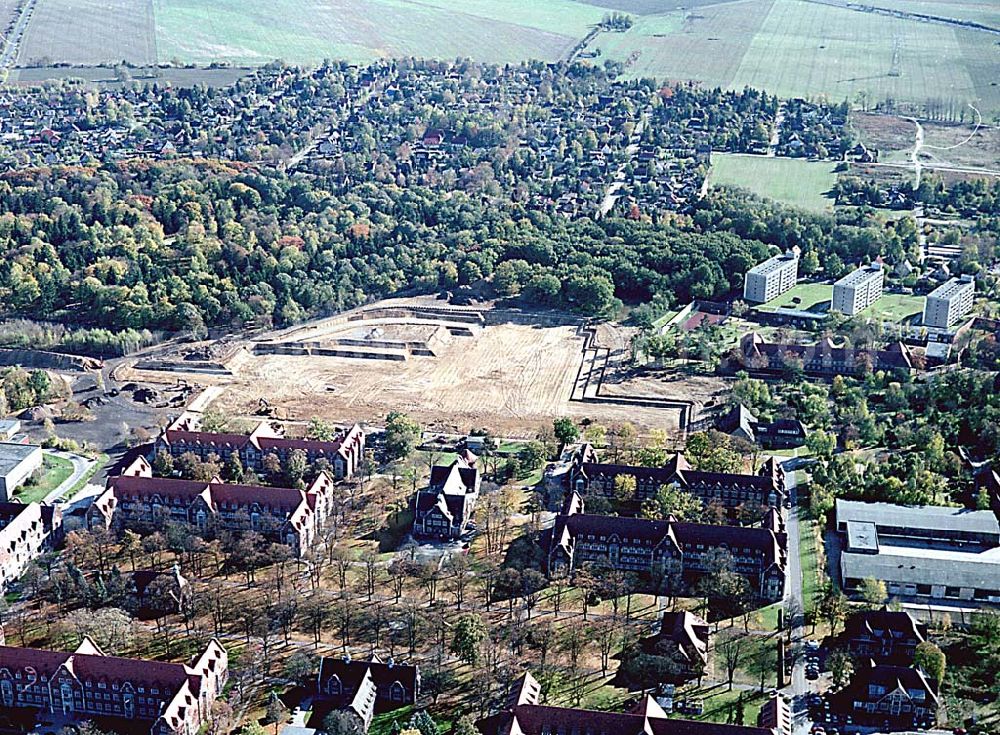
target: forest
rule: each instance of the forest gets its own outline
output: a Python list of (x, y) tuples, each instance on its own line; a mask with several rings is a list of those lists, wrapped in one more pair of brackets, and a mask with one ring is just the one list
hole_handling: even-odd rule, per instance
[[(228, 328), (290, 324), (398, 293), (430, 293), (494, 277), (498, 294), (590, 314), (612, 315), (622, 303), (639, 304), (655, 299), (666, 305), (720, 297), (741, 287), (743, 272), (775, 248), (802, 247), (804, 272), (824, 266), (834, 271), (852, 262), (881, 254), (896, 257), (911, 251), (916, 241), (909, 219), (881, 227), (861, 214), (816, 215), (782, 207), (739, 192), (716, 192), (702, 199), (693, 214), (648, 218), (568, 219), (465, 192), (367, 183), (335, 196), (322, 177), (256, 171), (242, 164), (178, 161), (86, 167), (40, 168), (8, 173), (0, 181), (0, 314), (115, 331), (147, 329), (201, 333), (209, 326)], [(111, 352), (138, 341), (133, 332), (121, 340), (104, 334), (98, 341)]]

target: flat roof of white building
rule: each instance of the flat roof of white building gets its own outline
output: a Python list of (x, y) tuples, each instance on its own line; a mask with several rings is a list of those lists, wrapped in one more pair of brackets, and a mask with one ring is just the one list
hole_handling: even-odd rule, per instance
[(792, 250), (787, 252), (777, 255), (755, 266), (747, 272), (751, 274), (765, 275), (786, 265), (790, 262), (794, 262), (798, 260), (797, 256)]
[(960, 278), (952, 278), (936, 288), (927, 297), (948, 300), (966, 288), (971, 284), (974, 289), (974, 279), (970, 276), (963, 276)]
[(39, 445), (23, 444), (8, 442), (0, 442), (0, 476), (6, 476), (35, 452), (41, 449)]
[(835, 282), (834, 286), (857, 286), (870, 280), (878, 278), (882, 276), (883, 272), (881, 265), (877, 263), (861, 267), (853, 271)]
[(936, 506), (905, 506), (887, 503), (866, 502), (837, 499), (836, 504), (836, 521), (838, 525), (849, 522), (873, 524), (876, 528), (883, 526), (904, 527), (952, 531), (961, 531), (995, 536), (1000, 535), (1000, 524), (992, 511), (984, 510), (970, 510), (960, 507)]

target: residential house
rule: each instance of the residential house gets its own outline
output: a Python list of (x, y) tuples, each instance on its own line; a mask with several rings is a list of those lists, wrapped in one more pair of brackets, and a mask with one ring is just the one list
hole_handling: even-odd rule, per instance
[(212, 703), (225, 687), (228, 671), (228, 656), (221, 643), (214, 638), (192, 665), (107, 656), (90, 638), (85, 637), (79, 647), (71, 653), (0, 645), (0, 700), (4, 707), (35, 710), (40, 718), (56, 715), (81, 720), (95, 720), (99, 726), (103, 718), (113, 719), (123, 730), (136, 733), (148, 732), (152, 735), (194, 735), (210, 720)]
[(0, 503), (0, 593), (4, 592), (11, 583), (20, 578), (31, 562), (45, 552), (54, 548), (62, 538), (62, 516), (59, 508), (35, 502), (25, 504), (14, 502)]
[(834, 714), (851, 715), (855, 724), (878, 727), (887, 732), (926, 729), (936, 723), (938, 707), (940, 703), (936, 690), (937, 684), (917, 668), (885, 664), (870, 662), (858, 664), (849, 686), (829, 697)]
[(314, 708), (325, 713), (336, 708), (354, 714), (366, 732), (375, 714), (415, 704), (420, 694), (420, 675), (418, 666), (397, 663), (391, 658), (384, 662), (374, 654), (369, 660), (354, 660), (348, 655), (341, 657), (322, 657), (317, 678)]
[(757, 595), (768, 601), (779, 601), (784, 593), (787, 546), (787, 536), (767, 527), (739, 527), (677, 522), (673, 520), (659, 520), (586, 514), (581, 496), (571, 493), (561, 514), (556, 517), (547, 557), (549, 574), (573, 573), (582, 564), (591, 563), (651, 576), (655, 583), (670, 584), (674, 593), (683, 594), (710, 570), (717, 551), (726, 551), (731, 557), (733, 571), (745, 577)]
[(470, 464), (464, 456), (460, 456), (449, 465), (439, 465), (432, 468), (428, 487), (419, 491), (416, 497), (413, 530), (413, 536), (444, 539), (455, 539), (461, 537), (467, 530), (477, 504), (481, 483), (481, 474), (475, 466)]
[(918, 623), (908, 612), (901, 610), (895, 611), (883, 606), (882, 610), (869, 610), (856, 613), (847, 619), (841, 638), (852, 656), (867, 659), (872, 659), (879, 663), (890, 663), (907, 664), (912, 663), (914, 653), (918, 645), (926, 640), (926, 624)]
[(293, 451), (302, 451), (311, 465), (323, 460), (328, 461), (333, 477), (339, 479), (349, 478), (356, 472), (364, 457), (365, 434), (357, 424), (339, 433), (333, 441), (287, 438), (275, 431), (268, 422), (262, 422), (249, 434), (216, 433), (200, 431), (200, 416), (192, 412), (185, 412), (167, 427), (154, 445), (154, 454), (162, 450), (177, 458), (189, 451), (203, 460), (214, 454), (223, 462), (235, 451), (244, 467), (259, 472), (264, 469), (264, 458), (272, 453), (284, 464)]
[(615, 479), (620, 476), (631, 476), (636, 480), (636, 501), (654, 497), (661, 487), (671, 486), (690, 492), (706, 504), (717, 502), (728, 508), (736, 508), (742, 505), (765, 507), (781, 506), (785, 496), (784, 472), (779, 462), (769, 457), (756, 475), (699, 471), (692, 469), (682, 454), (677, 452), (664, 467), (648, 467), (602, 463), (598, 461), (596, 453), (589, 444), (581, 444), (570, 460), (570, 466), (565, 475), (566, 488), (582, 495), (598, 493), (611, 497), (615, 494)]
[(741, 338), (739, 360), (741, 368), (757, 373), (778, 373), (793, 369), (800, 369), (807, 374), (828, 377), (863, 374), (868, 371), (898, 371), (910, 373), (915, 367), (910, 351), (902, 342), (893, 343), (882, 349), (851, 348), (845, 345), (839, 346), (830, 338), (808, 345), (786, 343), (767, 343), (757, 332), (752, 332)]
[(135, 473), (109, 478), (105, 491), (95, 498), (87, 512), (88, 527), (141, 530), (160, 529), (170, 522), (190, 525), (207, 534), (223, 531), (255, 531), (275, 542), (288, 545), (296, 556), (300, 556), (312, 545), (332, 510), (335, 483), (323, 472), (304, 490), (223, 483), (217, 479), (207, 482), (181, 479), (152, 477), (148, 464), (142, 463)]
[(807, 434), (804, 424), (794, 418), (779, 418), (769, 422), (762, 422), (746, 407), (738, 403), (716, 423), (716, 429), (721, 432), (757, 444), (766, 449), (781, 449), (801, 446), (805, 441)]
[(484, 735), (631, 735), (641, 733), (645, 735), (778, 735), (778, 731), (773, 729), (670, 718), (651, 695), (643, 695), (639, 702), (626, 712), (618, 713), (541, 705), (541, 687), (531, 674), (526, 672), (514, 684), (503, 710), (476, 722), (476, 728)]

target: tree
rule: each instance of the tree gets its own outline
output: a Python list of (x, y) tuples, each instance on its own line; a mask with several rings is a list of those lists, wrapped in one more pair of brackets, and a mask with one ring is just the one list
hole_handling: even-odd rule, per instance
[(838, 689), (843, 688), (849, 681), (853, 673), (853, 662), (850, 656), (844, 650), (837, 650), (830, 654), (827, 660), (827, 666), (830, 670), (833, 678), (834, 686)]
[(463, 715), (453, 724), (452, 735), (479, 735), (479, 731), (476, 727), (472, 718), (467, 715)]
[(407, 729), (415, 730), (421, 735), (438, 735), (438, 729), (437, 725), (431, 716), (424, 710), (417, 710), (410, 718), (407, 724)]
[(823, 618), (827, 620), (831, 628), (831, 633), (835, 633), (837, 622), (843, 619), (846, 613), (847, 606), (846, 597), (830, 584), (827, 584), (819, 600), (817, 607), (817, 611)]
[(859, 592), (864, 602), (870, 606), (874, 607), (878, 607), (884, 604), (888, 596), (886, 585), (884, 581), (869, 577), (862, 580), (859, 587)]
[(806, 439), (806, 446), (813, 455), (820, 459), (826, 459), (833, 455), (837, 445), (836, 436), (818, 429), (811, 432)]
[(396, 461), (404, 459), (409, 456), (420, 439), (421, 429), (419, 425), (405, 414), (394, 410), (387, 415), (385, 430), (385, 448), (386, 458), (390, 461)]
[(700, 519), (703, 514), (704, 507), (701, 501), (693, 494), (681, 488), (668, 485), (661, 486), (654, 498), (645, 501), (642, 506), (642, 516), (651, 519), (665, 519), (669, 516), (673, 516), (679, 521), (695, 521)]
[(930, 641), (922, 641), (915, 650), (913, 661), (915, 667), (922, 669), (926, 675), (935, 681), (935, 685), (939, 688), (944, 679), (946, 668), (946, 657), (942, 650), (936, 645)]
[(274, 724), (275, 735), (277, 735), (281, 725), (283, 725), (288, 718), (289, 713), (287, 708), (276, 693), (272, 693), (266, 710), (265, 719), (266, 724)]
[(571, 419), (563, 417), (553, 421), (553, 432), (556, 439), (560, 444), (565, 445), (574, 442), (579, 438), (580, 434), (578, 429)]
[(323, 721), (323, 729), (327, 735), (364, 735), (365, 731), (363, 724), (359, 717), (352, 712), (343, 710), (334, 710), (327, 715)]
[(747, 637), (738, 635), (731, 635), (716, 644), (716, 653), (721, 657), (726, 671), (729, 690), (733, 689), (733, 682), (736, 670), (743, 665), (749, 649), (749, 641)]
[(483, 645), (488, 637), (488, 629), (484, 620), (478, 615), (468, 613), (461, 616), (454, 625), (452, 642), (450, 648), (451, 652), (468, 664), (474, 666), (478, 664), (481, 658)]

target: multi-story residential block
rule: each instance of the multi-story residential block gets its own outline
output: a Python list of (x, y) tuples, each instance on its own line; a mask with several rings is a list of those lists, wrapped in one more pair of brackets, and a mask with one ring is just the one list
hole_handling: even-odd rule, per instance
[(1000, 602), (1000, 526), (993, 511), (969, 511), (963, 508), (929, 506), (915, 507), (838, 500), (836, 506), (836, 527), (845, 537), (839, 563), (843, 587), (848, 590), (856, 590), (864, 580), (870, 578), (884, 582), (891, 596), (926, 600), (959, 600), (982, 604)]
[(813, 344), (804, 345), (791, 343), (767, 343), (759, 333), (752, 332), (742, 337), (740, 343), (740, 367), (754, 373), (780, 373), (796, 368), (808, 374), (829, 377), (840, 375), (854, 376), (870, 371), (897, 371), (909, 373), (915, 368), (909, 349), (901, 342), (893, 343), (880, 350), (850, 347), (836, 344), (832, 339), (825, 339)]
[(56, 546), (62, 535), (61, 511), (55, 507), (34, 502), (29, 504), (13, 503), (0, 503), (0, 594), (4, 591), (9, 584), (21, 576), (32, 560)]
[(869, 265), (860, 267), (834, 283), (831, 310), (850, 316), (854, 316), (877, 301), (882, 296), (884, 280), (884, 270), (881, 263), (875, 261)]
[(926, 640), (926, 625), (918, 622), (906, 611), (894, 611), (884, 607), (883, 609), (858, 612), (847, 619), (841, 639), (845, 641), (850, 654), (856, 658), (872, 659), (879, 663), (911, 664), (918, 645)]
[(391, 658), (384, 662), (373, 654), (369, 660), (354, 660), (348, 654), (343, 657), (322, 657), (317, 678), (314, 710), (328, 711), (338, 709), (351, 713), (356, 717), (363, 730), (367, 731), (375, 714), (415, 704), (420, 693), (420, 675), (418, 666), (397, 663)]
[(541, 687), (531, 674), (526, 672), (514, 684), (503, 710), (477, 722), (476, 727), (484, 735), (631, 735), (639, 732), (645, 735), (778, 735), (779, 731), (775, 729), (680, 719), (667, 716), (663, 709), (651, 695), (645, 694), (637, 704), (627, 712), (619, 713), (541, 705)]
[(477, 503), (481, 484), (481, 475), (476, 467), (470, 464), (466, 457), (460, 456), (450, 466), (439, 465), (432, 468), (428, 487), (418, 492), (415, 502), (413, 536), (447, 539), (459, 538), (466, 532)]
[(41, 446), (0, 441), (0, 502), (6, 502), (11, 499), (15, 490), (42, 467), (43, 459)]
[(951, 278), (933, 291), (926, 298), (923, 319), (924, 326), (942, 329), (947, 329), (954, 325), (972, 309), (975, 292), (975, 279), (969, 275), (964, 275), (959, 278)]
[(334, 481), (322, 472), (305, 490), (224, 483), (218, 480), (207, 482), (192, 480), (153, 477), (147, 462), (143, 461), (127, 474), (108, 479), (106, 490), (95, 498), (87, 513), (90, 528), (101, 526), (120, 530), (125, 528), (143, 530), (162, 528), (168, 522), (188, 524), (207, 534), (223, 531), (255, 531), (276, 542), (287, 544), (298, 557), (312, 544), (333, 508)]
[(210, 718), (211, 705), (226, 684), (228, 671), (228, 656), (221, 643), (213, 639), (192, 665), (133, 659), (105, 655), (88, 637), (71, 653), (37, 649), (0, 646), (0, 702), (4, 707), (35, 710), (39, 717), (55, 715), (83, 720), (97, 717), (118, 718), (130, 722), (129, 732), (148, 732), (152, 735), (195, 735)]
[(772, 602), (781, 599), (784, 593), (787, 545), (786, 534), (771, 527), (773, 516), (761, 527), (738, 527), (586, 514), (583, 500), (577, 493), (571, 493), (562, 514), (556, 518), (547, 559), (550, 574), (572, 573), (581, 565), (589, 563), (609, 566), (620, 570), (659, 576), (666, 570), (675, 570), (684, 587), (690, 587), (711, 570), (719, 551), (726, 551), (731, 559), (733, 571), (747, 578), (757, 595)]
[(580, 444), (570, 459), (570, 468), (564, 476), (567, 489), (584, 496), (597, 493), (613, 497), (616, 477), (625, 476), (636, 478), (636, 499), (641, 501), (654, 497), (661, 487), (671, 486), (682, 489), (696, 496), (705, 504), (717, 502), (728, 508), (736, 508), (742, 505), (765, 507), (781, 507), (785, 496), (784, 472), (779, 462), (772, 458), (766, 460), (757, 475), (709, 472), (693, 470), (681, 453), (676, 453), (663, 468), (601, 463), (591, 444)]
[(800, 250), (796, 247), (784, 253), (773, 257), (751, 268), (745, 276), (744, 293), (745, 300), (755, 303), (766, 303), (776, 298), (783, 293), (795, 286), (797, 280)]
[(363, 430), (356, 424), (343, 432), (333, 441), (287, 438), (276, 432), (268, 422), (261, 422), (249, 435), (205, 432), (200, 430), (200, 415), (187, 411), (167, 427), (154, 445), (154, 453), (163, 450), (175, 457), (191, 452), (203, 460), (213, 454), (225, 461), (233, 452), (237, 453), (244, 467), (259, 472), (264, 469), (264, 458), (271, 453), (284, 463), (293, 451), (301, 449), (310, 465), (323, 460), (329, 463), (331, 474), (337, 479), (349, 478), (356, 472), (364, 457), (365, 437)]
[(936, 724), (939, 701), (936, 682), (928, 678), (922, 670), (916, 668), (883, 664), (875, 664), (869, 660), (869, 666), (860, 664), (855, 670), (853, 679), (848, 686), (830, 697), (831, 707), (835, 714), (851, 715), (855, 724), (867, 727), (877, 726), (886, 731), (926, 729)]

